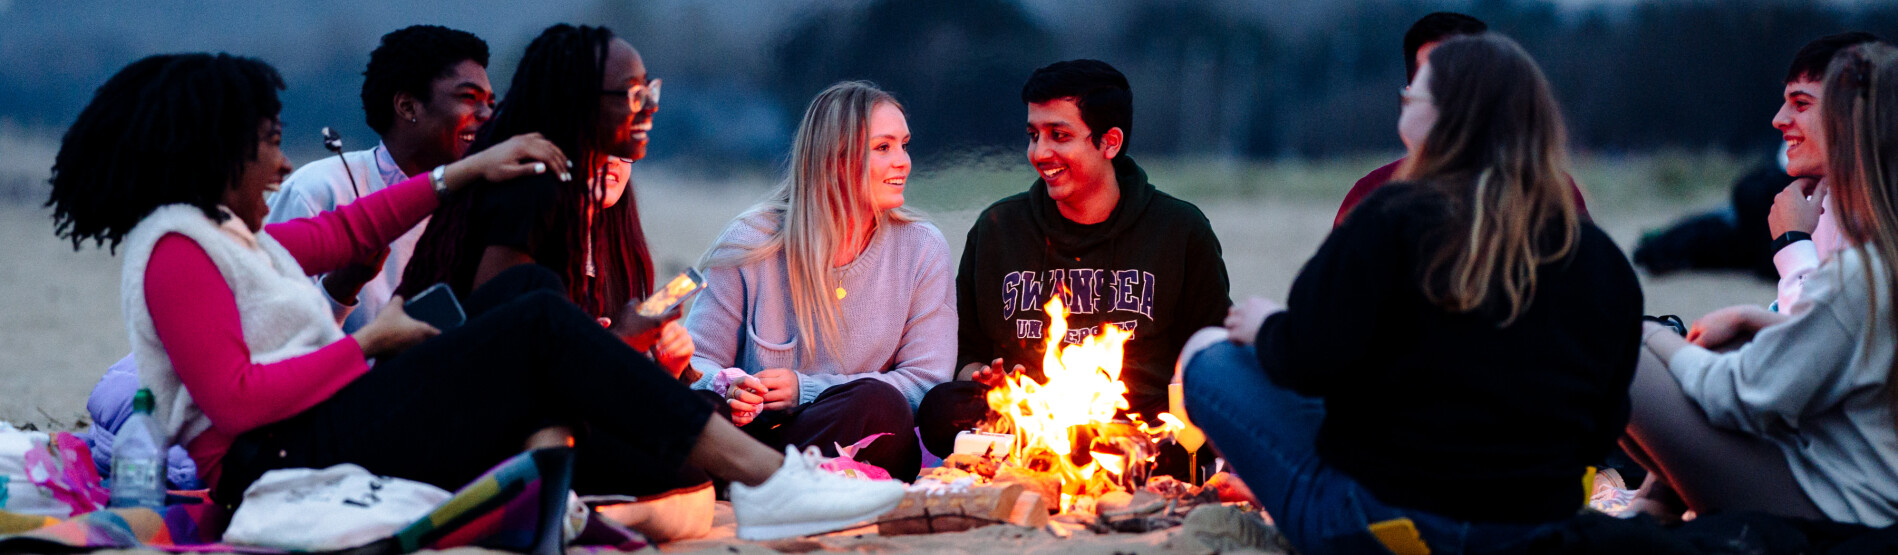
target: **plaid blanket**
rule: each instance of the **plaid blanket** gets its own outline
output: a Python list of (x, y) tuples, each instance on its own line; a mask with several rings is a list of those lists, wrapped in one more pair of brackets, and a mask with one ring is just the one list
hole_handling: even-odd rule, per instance
[[(530, 451), (507, 460), (462, 489), (442, 505), (392, 537), (343, 552), (353, 555), (408, 553), (420, 550), (475, 546), (518, 552), (563, 553), (563, 526), (571, 480), (573, 450), (565, 447)], [(101, 510), (63, 520), (0, 512), (0, 535), (0, 552), (77, 552), (110, 548), (119, 549), (146, 548), (174, 552), (286, 553), (282, 550), (218, 543), (229, 516), (217, 503), (201, 502), (168, 505), (163, 513), (143, 508)], [(626, 551), (641, 549), (647, 544), (638, 534), (588, 513), (587, 526), (574, 538), (574, 544)]]

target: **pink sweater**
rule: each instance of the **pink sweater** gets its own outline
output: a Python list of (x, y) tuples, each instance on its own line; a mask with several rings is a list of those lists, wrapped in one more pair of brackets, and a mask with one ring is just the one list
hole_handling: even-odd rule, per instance
[[(157, 241), (143, 280), (147, 302), (157, 335), (171, 358), (172, 368), (213, 426), (185, 446), (206, 483), (214, 485), (221, 472), (221, 460), (236, 436), (295, 415), (325, 400), (369, 369), (363, 351), (352, 336), (308, 354), (269, 364), (255, 364), (246, 345), (234, 293), (204, 249), (186, 236), (172, 232)], [(334, 210), (306, 218), (267, 225), (264, 230), (295, 258), (308, 276), (330, 272), (356, 261), (370, 261), (380, 249), (416, 225), (437, 207), (438, 200), (426, 175), (413, 178)]]

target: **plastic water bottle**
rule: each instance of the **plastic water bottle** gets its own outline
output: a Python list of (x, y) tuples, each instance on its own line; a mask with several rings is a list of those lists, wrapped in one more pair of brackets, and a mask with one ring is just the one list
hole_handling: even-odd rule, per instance
[(125, 507), (145, 507), (157, 510), (163, 510), (165, 495), (165, 446), (159, 441), (156, 426), (151, 416), (155, 400), (149, 389), (140, 388), (133, 398), (133, 413), (123, 424), (114, 440), (109, 506), (114, 508)]

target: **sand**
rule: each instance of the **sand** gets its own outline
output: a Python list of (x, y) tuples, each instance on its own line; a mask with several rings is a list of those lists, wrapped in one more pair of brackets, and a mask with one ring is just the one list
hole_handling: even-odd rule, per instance
[[(0, 291), (0, 407), (0, 420), (69, 429), (83, 421), (86, 395), (106, 367), (129, 351), (118, 296), (120, 260), (89, 244), (78, 252), (54, 235), (49, 211), (33, 205), (0, 203)], [(1255, 295), (1282, 300), (1298, 270), (1323, 240), (1338, 205), (1332, 198), (1203, 198), (1183, 194), (1206, 212), (1221, 240), (1235, 300)], [(683, 179), (643, 180), (640, 200), (654, 257), (663, 277), (694, 263), (727, 222), (767, 192), (768, 184), (757, 180), (738, 185)], [(1729, 304), (1771, 302), (1773, 285), (1738, 273), (1680, 274), (1658, 279), (1643, 275), (1648, 314), (1679, 314), (1688, 319)], [(1596, 220), (1628, 251), (1641, 230), (1661, 225), (1693, 205), (1661, 198), (1657, 201), (1591, 205)], [(959, 259), (964, 237), (977, 212), (976, 208), (931, 212)]]
[[(128, 352), (126, 333), (118, 304), (119, 259), (89, 245), (78, 252), (54, 235), (48, 211), (35, 205), (0, 204), (0, 346), (0, 420), (60, 430), (85, 427), (85, 399), (105, 367)], [(1297, 271), (1323, 240), (1343, 191), (1340, 184), (1337, 195), (1253, 195), (1180, 193), (1205, 210), (1222, 242), (1235, 299), (1256, 295), (1282, 300)], [(666, 546), (669, 553), (747, 553), (829, 551), (1111, 553), (1197, 552), (1177, 531), (1099, 536), (1084, 534), (1062, 540), (1042, 531), (993, 526), (963, 533), (894, 538), (841, 536), (762, 544), (727, 539), (687, 542)], [(770, 184), (754, 178), (737, 184), (661, 176), (640, 181), (640, 201), (655, 260), (663, 277), (692, 264), (728, 221), (763, 195)], [(1642, 275), (1648, 314), (1678, 313), (1689, 319), (1729, 304), (1771, 302), (1773, 284), (1734, 272), (1657, 277)], [(1635, 195), (1633, 200), (1593, 201), (1590, 208), (1597, 221), (1628, 251), (1641, 230), (1656, 227), (1705, 202)], [(931, 215), (959, 257), (965, 235), (982, 202), (962, 202), (970, 207), (932, 211)]]

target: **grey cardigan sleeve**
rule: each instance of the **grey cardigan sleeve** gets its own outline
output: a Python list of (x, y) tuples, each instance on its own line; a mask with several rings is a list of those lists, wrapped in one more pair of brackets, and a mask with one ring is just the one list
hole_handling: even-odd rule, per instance
[(1862, 280), (1863, 276), (1837, 267), (1820, 269), (1809, 278), (1801, 307), (1789, 321), (1762, 329), (1753, 340), (1734, 352), (1716, 353), (1691, 345), (1678, 351), (1667, 366), (1686, 394), (1703, 409), (1713, 425), (1757, 435), (1776, 429), (1798, 429), (1802, 415), (1837, 402), (1858, 386), (1853, 376), (1855, 357), (1865, 339), (1865, 298), (1854, 303), (1855, 292), (1843, 280)]

